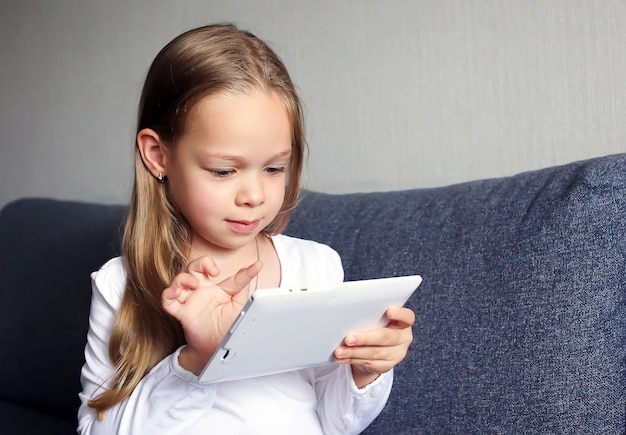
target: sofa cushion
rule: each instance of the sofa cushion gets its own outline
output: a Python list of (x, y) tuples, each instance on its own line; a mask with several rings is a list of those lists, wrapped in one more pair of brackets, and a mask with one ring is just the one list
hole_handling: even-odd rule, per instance
[(54, 416), (35, 411), (31, 409), (6, 402), (0, 400), (0, 425), (1, 433), (6, 434), (38, 434), (61, 435), (69, 435), (76, 434), (76, 423), (67, 419)]
[(0, 399), (75, 421), (79, 404), (78, 395), (80, 390), (79, 373), (83, 363), (91, 293), (90, 272), (97, 269), (104, 261), (119, 252), (117, 235), (123, 211), (122, 207), (39, 199), (28, 199), (14, 202), (3, 209), (0, 218), (0, 292), (3, 302), (0, 306), (0, 348), (3, 356), (0, 360)]
[(338, 250), (344, 261), (347, 280), (420, 273), (425, 282), (407, 304), (417, 313), (413, 344), (405, 361), (397, 367), (395, 384), (389, 403), (367, 433), (623, 433), (625, 420), (626, 288), (626, 156), (617, 155), (525, 173), (507, 178), (478, 181), (440, 188), (380, 193), (337, 195), (308, 193), (294, 214), (288, 233), (325, 242)]

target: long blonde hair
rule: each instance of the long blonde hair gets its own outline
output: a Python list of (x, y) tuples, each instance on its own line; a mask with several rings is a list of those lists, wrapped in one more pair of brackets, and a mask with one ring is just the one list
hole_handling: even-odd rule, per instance
[[(139, 106), (137, 131), (147, 128), (154, 129), (168, 147), (176, 147), (177, 138), (183, 136), (192, 109), (204, 97), (221, 93), (246, 93), (258, 89), (273, 91), (279, 96), (291, 120), (292, 132), (292, 156), (289, 165), (284, 203), (278, 215), (264, 231), (270, 234), (279, 233), (284, 229), (297, 200), (306, 145), (304, 138), (302, 108), (294, 86), (282, 61), (263, 41), (231, 24), (217, 24), (193, 29), (178, 36), (160, 51), (150, 67), (144, 85)], [(102, 419), (104, 411), (128, 397), (143, 377), (161, 360), (186, 342), (179, 322), (165, 312), (161, 304), (161, 293), (187, 264), (190, 247), (190, 230), (187, 222), (168, 195), (167, 182), (159, 183), (146, 168), (139, 152), (135, 146), (135, 179), (122, 244), (123, 259), (127, 277), (123, 298), (111, 332), (108, 355), (116, 368), (109, 388), (88, 403)]]

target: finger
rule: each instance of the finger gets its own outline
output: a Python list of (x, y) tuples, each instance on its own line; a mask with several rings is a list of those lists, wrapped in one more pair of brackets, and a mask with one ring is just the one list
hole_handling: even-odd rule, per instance
[(186, 273), (183, 273), (176, 276), (168, 288), (165, 289), (162, 293), (162, 304), (165, 306), (169, 305), (176, 301), (180, 303), (185, 303), (187, 292), (184, 290), (192, 290), (196, 288), (198, 284), (198, 279)]
[(257, 261), (249, 266), (241, 269), (234, 275), (224, 280), (217, 285), (231, 295), (235, 294), (246, 288), (255, 276), (261, 271), (263, 264), (261, 261)]
[(352, 347), (339, 346), (334, 353), (334, 358), (343, 362), (358, 363), (363, 363), (363, 361), (391, 361), (396, 352), (395, 347), (378, 347), (374, 346), (350, 348)]
[(362, 332), (349, 334), (344, 339), (344, 344), (349, 347), (366, 346), (394, 346), (402, 343), (407, 339), (403, 329), (385, 328), (378, 328)]
[(189, 273), (196, 273), (211, 277), (215, 277), (219, 275), (219, 270), (215, 262), (212, 257), (206, 256), (202, 256), (192, 261), (188, 264), (187, 269)]
[(404, 307), (390, 307), (386, 312), (386, 317), (390, 320), (390, 324), (396, 328), (407, 328), (411, 327), (415, 322), (415, 313), (411, 309)]

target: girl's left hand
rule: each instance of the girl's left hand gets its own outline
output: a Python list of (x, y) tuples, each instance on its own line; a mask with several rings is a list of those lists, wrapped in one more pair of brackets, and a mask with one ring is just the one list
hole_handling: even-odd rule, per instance
[(345, 337), (343, 345), (339, 346), (334, 353), (335, 361), (344, 364), (352, 364), (352, 372), (356, 386), (362, 388), (373, 381), (381, 374), (390, 370), (405, 358), (408, 349), (413, 340), (412, 327), (415, 321), (415, 315), (412, 310), (402, 307), (391, 307), (385, 312), (389, 322), (386, 327), (350, 334)]

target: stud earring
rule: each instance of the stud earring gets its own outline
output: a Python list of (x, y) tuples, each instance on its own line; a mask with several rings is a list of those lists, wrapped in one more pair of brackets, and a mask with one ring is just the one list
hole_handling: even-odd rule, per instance
[(159, 174), (157, 178), (159, 183), (164, 183), (165, 179), (161, 172), (159, 172)]

